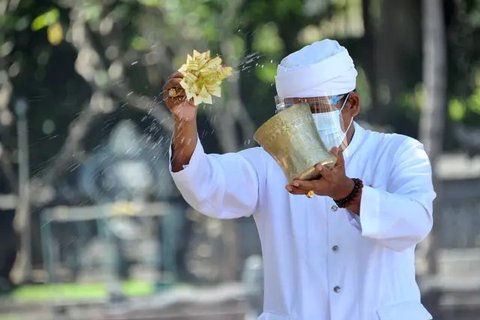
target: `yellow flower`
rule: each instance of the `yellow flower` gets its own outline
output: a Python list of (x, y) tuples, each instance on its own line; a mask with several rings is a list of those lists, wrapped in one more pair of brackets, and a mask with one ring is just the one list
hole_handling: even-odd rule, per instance
[(221, 97), (221, 91), (220, 87), (223, 80), (232, 75), (232, 67), (227, 67), (222, 65), (222, 59), (218, 56), (214, 58), (210, 58), (210, 50), (202, 53), (194, 50), (192, 56), (188, 55), (186, 63), (182, 65), (178, 71), (182, 73), (184, 77), (180, 83), (180, 84), (185, 91), (187, 99), (193, 99), (196, 106), (202, 103), (212, 104), (212, 95), (219, 97)]

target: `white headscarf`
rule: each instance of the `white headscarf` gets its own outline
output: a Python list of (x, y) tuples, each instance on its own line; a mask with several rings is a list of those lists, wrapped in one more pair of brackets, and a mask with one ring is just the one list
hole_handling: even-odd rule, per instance
[(335, 40), (325, 39), (304, 47), (284, 58), (278, 66), (275, 81), (278, 96), (282, 98), (301, 97), (313, 97), (343, 94), (352, 91), (356, 86), (356, 79), (357, 73), (352, 58), (349, 56), (348, 51)]

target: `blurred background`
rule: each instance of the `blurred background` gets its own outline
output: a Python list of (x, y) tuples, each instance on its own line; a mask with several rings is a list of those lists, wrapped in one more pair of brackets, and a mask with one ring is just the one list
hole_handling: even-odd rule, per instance
[(430, 237), (417, 248), (417, 272), (425, 304), (436, 319), (480, 319), (480, 0), (292, 0), (286, 1), (242, 0), (0, 0), (0, 319), (254, 319), (261, 309), (262, 283), (261, 253), (253, 219), (218, 221), (197, 214), (182, 200), (168, 173), (168, 147), (173, 123), (161, 100), (160, 91), (167, 77), (184, 62), (188, 52), (209, 50), (235, 69), (234, 75), (223, 84), (222, 97), (209, 106), (200, 108), (199, 129), (207, 152), (230, 152), (253, 146), (253, 131), (273, 114), (276, 66), (284, 56), (314, 41), (328, 37), (337, 39), (349, 50), (359, 72), (357, 89), (362, 103), (361, 124), (377, 130), (406, 134), (422, 140), (431, 158), (438, 197), (435, 203), (435, 225)]

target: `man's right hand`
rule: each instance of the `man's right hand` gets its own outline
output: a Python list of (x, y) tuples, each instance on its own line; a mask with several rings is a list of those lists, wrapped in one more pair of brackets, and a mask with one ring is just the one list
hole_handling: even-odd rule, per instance
[(163, 101), (172, 114), (175, 120), (174, 129), (171, 148), (172, 152), (171, 163), (173, 172), (177, 172), (183, 170), (184, 166), (189, 163), (195, 148), (198, 137), (196, 122), (196, 116), (197, 108), (191, 99), (187, 100), (185, 92), (180, 83), (184, 76), (178, 71), (170, 76), (163, 88)]
[[(179, 83), (183, 80), (183, 75), (179, 72), (174, 72), (169, 78), (165, 84), (163, 88), (163, 100), (167, 108), (169, 109), (176, 121), (181, 122), (188, 121), (186, 122), (194, 121), (196, 117), (196, 113), (197, 109), (194, 104), (192, 99), (188, 100), (186, 99), (186, 95), (184, 90)], [(174, 94), (172, 97), (172, 92)]]

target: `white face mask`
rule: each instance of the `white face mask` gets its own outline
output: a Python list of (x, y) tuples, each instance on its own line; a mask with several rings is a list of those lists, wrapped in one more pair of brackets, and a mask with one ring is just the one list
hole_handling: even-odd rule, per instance
[(346, 135), (353, 121), (353, 117), (345, 131), (342, 128), (343, 120), (342, 122), (341, 112), (345, 105), (348, 100), (349, 95), (348, 93), (341, 108), (333, 111), (328, 112), (312, 113), (313, 118), (318, 132), (323, 142), (329, 151), (334, 147), (340, 147), (343, 149), (345, 149), (347, 145), (346, 139)]

